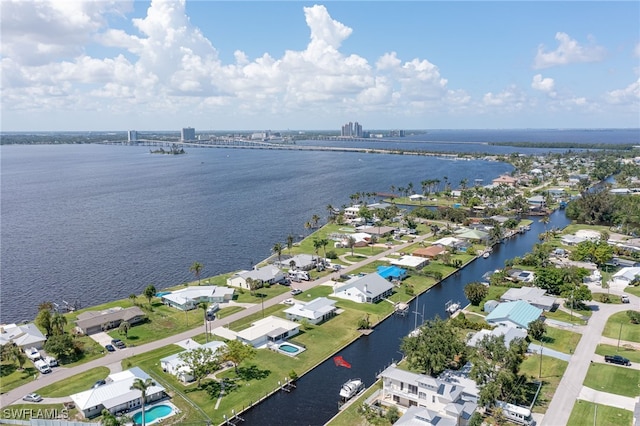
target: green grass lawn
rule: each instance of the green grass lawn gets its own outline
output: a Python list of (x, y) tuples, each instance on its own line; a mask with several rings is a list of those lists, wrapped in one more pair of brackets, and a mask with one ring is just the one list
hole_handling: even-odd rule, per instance
[(619, 349), (618, 347), (613, 345), (599, 344), (596, 349), (596, 353), (603, 356), (606, 355), (620, 355), (628, 359), (634, 363), (640, 363), (640, 351), (634, 349), (630, 347), (626, 347), (622, 344)]
[[(568, 363), (559, 359), (547, 356), (532, 355), (527, 357), (520, 367), (520, 373), (528, 375), (534, 380), (542, 380), (543, 385), (539, 395), (533, 408), (533, 412), (538, 413), (545, 413), (549, 404), (553, 397), (560, 381), (568, 365)], [(540, 360), (542, 357), (542, 378), (538, 379), (540, 368)]]
[(220, 319), (224, 318), (233, 314), (244, 310), (246, 308), (239, 306), (231, 306), (229, 307), (220, 309), (220, 310), (216, 312), (216, 316), (219, 320)]
[(582, 426), (586, 425), (605, 426), (632, 426), (633, 412), (614, 407), (594, 403), (582, 400), (577, 400), (574, 405), (567, 426)]
[(572, 316), (571, 314), (559, 309), (555, 309), (557, 310), (553, 312), (545, 312), (544, 316), (548, 318), (572, 324), (581, 325), (586, 325), (587, 321), (583, 320), (581, 315), (574, 313)]
[(483, 311), (484, 303), (490, 300), (498, 300), (499, 302), (501, 296), (512, 287), (505, 286), (489, 286), (488, 289), (489, 291), (486, 297), (482, 300), (478, 306), (468, 305), (465, 310), (479, 314), (483, 315), (487, 315), (487, 313)]
[(640, 387), (637, 386), (640, 381), (640, 371), (631, 369), (625, 367), (596, 363), (592, 363), (589, 368), (583, 385), (596, 390), (631, 397), (635, 397), (640, 396)]
[(26, 362), (22, 370), (18, 369), (18, 365), (8, 361), (3, 361), (0, 365), (0, 393), (5, 393), (34, 380), (38, 373), (35, 367), (30, 362)]
[[(601, 303), (621, 304), (621, 297), (616, 295), (610, 294), (606, 292), (592, 292), (592, 296), (594, 301), (603, 302)], [(608, 302), (603, 301), (608, 299)]]
[[(553, 327), (547, 327), (545, 335), (543, 337), (544, 347), (546, 347), (564, 353), (570, 354), (574, 351), (582, 336), (581, 334)], [(533, 339), (534, 343), (540, 344), (540, 341)]]
[(624, 291), (627, 293), (640, 297), (640, 286), (627, 286)]
[(97, 380), (104, 379), (109, 375), (109, 369), (106, 367), (97, 367), (71, 377), (60, 382), (55, 383), (39, 389), (37, 393), (44, 397), (65, 397), (91, 388)]
[(622, 340), (640, 343), (640, 324), (632, 324), (629, 319), (625, 311), (614, 314), (610, 316), (606, 324), (603, 332), (603, 336), (617, 339), (620, 337)]

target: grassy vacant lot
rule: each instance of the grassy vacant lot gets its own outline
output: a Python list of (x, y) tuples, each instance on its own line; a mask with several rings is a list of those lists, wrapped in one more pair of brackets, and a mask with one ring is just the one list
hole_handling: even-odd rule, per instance
[(632, 324), (625, 310), (624, 312), (620, 312), (610, 316), (606, 324), (603, 332), (603, 336), (618, 339), (619, 336), (622, 340), (640, 343), (640, 324)]
[(71, 377), (63, 381), (52, 384), (39, 389), (37, 393), (44, 397), (65, 397), (91, 388), (97, 380), (104, 379), (109, 375), (109, 369), (106, 367), (97, 367)]
[[(545, 347), (561, 352), (569, 354), (574, 351), (582, 336), (581, 334), (548, 326), (542, 340)], [(532, 341), (538, 344), (542, 343), (538, 340), (533, 339)]]
[(552, 398), (565, 371), (569, 363), (549, 356), (542, 356), (542, 378), (538, 379), (540, 368), (540, 356), (536, 355), (529, 356), (521, 365), (520, 373), (531, 377), (535, 380), (542, 380), (543, 385), (540, 393), (533, 408), (533, 412), (540, 413), (545, 413)]
[(633, 412), (618, 408), (594, 403), (582, 400), (577, 400), (571, 413), (567, 426), (581, 426), (585, 425), (606, 426), (629, 426), (632, 424)]
[(598, 363), (592, 363), (589, 368), (583, 385), (596, 390), (631, 397), (635, 397), (640, 396), (640, 389), (637, 384), (640, 382), (640, 371), (631, 369), (626, 367), (602, 364)]
[(596, 353), (603, 356), (606, 355), (620, 355), (628, 359), (632, 362), (636, 363), (640, 363), (640, 351), (634, 349), (630, 347), (626, 347), (621, 344), (619, 350), (617, 346), (613, 345), (599, 344), (596, 349)]
[(23, 385), (31, 381), (33, 381), (36, 376), (37, 372), (36, 368), (29, 362), (26, 362), (23, 369), (19, 371), (17, 363), (5, 361), (0, 364), (0, 393), (4, 393)]
[(488, 286), (489, 292), (486, 297), (482, 300), (478, 306), (468, 305), (465, 310), (479, 314), (486, 315), (487, 313), (482, 310), (486, 301), (493, 300), (499, 300), (502, 295), (512, 287), (506, 286)]

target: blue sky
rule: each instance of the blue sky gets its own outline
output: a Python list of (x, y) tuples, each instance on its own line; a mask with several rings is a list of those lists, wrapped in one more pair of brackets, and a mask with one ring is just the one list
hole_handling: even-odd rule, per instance
[(2, 130), (176, 130), (190, 125), (198, 130), (339, 129), (344, 122), (359, 121), (365, 129), (494, 128), (575, 128), (640, 127), (640, 2), (540, 2), (332, 1), (328, 2), (160, 1), (32, 1), (8, 0), (1, 2)]

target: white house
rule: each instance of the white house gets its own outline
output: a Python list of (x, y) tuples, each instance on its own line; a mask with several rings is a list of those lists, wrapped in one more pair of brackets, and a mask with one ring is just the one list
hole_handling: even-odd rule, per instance
[(276, 342), (283, 341), (299, 333), (300, 324), (289, 320), (273, 316), (269, 316), (253, 323), (250, 327), (238, 332), (223, 327), (219, 327), (213, 330), (212, 333), (229, 340), (239, 340), (256, 348), (264, 347), (270, 342)]
[(164, 304), (171, 306), (184, 311), (196, 308), (200, 302), (211, 303), (222, 303), (232, 300), (234, 292), (232, 288), (216, 286), (193, 286), (171, 292), (162, 296), (161, 299)]
[[(144, 381), (151, 377), (145, 372), (136, 366), (131, 369), (109, 375), (106, 379), (106, 384), (81, 392), (71, 395), (70, 397), (78, 409), (83, 414), (86, 419), (100, 415), (104, 408), (114, 414), (127, 410), (127, 411), (141, 407), (141, 391), (137, 390), (131, 390), (131, 387), (137, 377)], [(149, 403), (163, 398), (166, 396), (164, 387), (156, 383), (155, 385), (148, 388), (146, 394), (146, 402)]]
[(241, 271), (237, 272), (227, 279), (227, 286), (236, 287), (251, 290), (247, 283), (247, 279), (251, 279), (262, 283), (262, 285), (269, 284), (269, 285), (281, 282), (285, 279), (285, 274), (277, 267), (272, 265), (268, 265), (261, 268), (248, 271)]
[(326, 320), (336, 315), (337, 308), (334, 306), (336, 301), (323, 297), (319, 297), (307, 303), (297, 301), (293, 306), (284, 311), (288, 319), (295, 321), (307, 320), (310, 324), (317, 324)]
[(344, 218), (348, 221), (350, 221), (359, 217), (360, 205), (353, 205), (355, 206), (351, 206), (344, 209), (344, 215), (343, 213)]
[(527, 286), (519, 288), (511, 288), (504, 293), (501, 297), (501, 301), (511, 302), (512, 301), (523, 300), (538, 308), (548, 311), (552, 310), (557, 301), (554, 297), (546, 295), (546, 290), (535, 287), (525, 287)]
[[(382, 380), (383, 386), (380, 398), (381, 403), (388, 406), (395, 406), (406, 414), (395, 424), (410, 425), (446, 425), (451, 426), (466, 425), (477, 407), (477, 389), (468, 389), (461, 384), (440, 379), (399, 369), (393, 364), (377, 376)], [(417, 412), (427, 415), (422, 419), (434, 419), (426, 423), (415, 423), (408, 420), (416, 417)]]
[(191, 370), (180, 358), (180, 354), (191, 351), (198, 347), (209, 348), (215, 354), (217, 350), (226, 346), (225, 342), (217, 341), (213, 341), (202, 345), (192, 346), (191, 349), (163, 358), (159, 361), (164, 372), (171, 374), (175, 376), (184, 383), (189, 383), (195, 379), (192, 374)]
[(375, 303), (389, 296), (393, 293), (393, 284), (386, 280), (376, 273), (372, 273), (361, 277), (355, 277), (344, 283), (339, 283), (334, 287), (333, 296), (344, 299), (353, 301), (357, 303)]
[(468, 347), (469, 346), (475, 347), (481, 340), (487, 336), (504, 336), (504, 342), (506, 347), (508, 348), (513, 340), (517, 338), (526, 339), (528, 333), (525, 329), (511, 327), (503, 325), (498, 325), (497, 327), (491, 330), (484, 329), (480, 330), (471, 336), (467, 342)]
[(620, 285), (624, 286), (628, 285), (635, 280), (640, 280), (640, 267), (625, 267), (616, 272), (612, 277), (612, 283), (616, 285)]
[[(316, 265), (317, 260), (315, 256), (308, 254), (299, 254), (292, 257), (278, 261), (273, 264), (282, 268), (290, 268), (298, 270), (308, 271), (314, 268)], [(291, 266), (293, 261), (293, 267)]]
[(34, 347), (38, 350), (42, 348), (46, 338), (34, 323), (22, 324), (24, 325), (9, 324), (0, 326), (0, 345), (4, 345), (9, 343), (13, 343), (21, 348)]

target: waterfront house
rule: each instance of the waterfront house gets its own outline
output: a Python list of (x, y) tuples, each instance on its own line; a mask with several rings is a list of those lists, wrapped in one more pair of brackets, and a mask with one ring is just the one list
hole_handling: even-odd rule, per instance
[(410, 255), (406, 255), (397, 259), (393, 259), (390, 261), (391, 265), (403, 267), (408, 267), (416, 269), (421, 269), (425, 266), (428, 265), (429, 261), (427, 258), (416, 256)]
[(170, 292), (161, 296), (162, 303), (166, 305), (171, 306), (184, 311), (195, 309), (200, 302), (209, 303), (223, 303), (232, 300), (235, 290), (231, 288), (218, 286), (194, 286)]
[(397, 230), (397, 228), (389, 226), (360, 226), (356, 228), (357, 231), (368, 234), (371, 236), (375, 236), (379, 238), (388, 236)]
[(536, 210), (540, 210), (546, 206), (545, 201), (545, 197), (541, 195), (537, 195), (528, 198), (527, 201), (531, 209)]
[(315, 256), (308, 254), (299, 254), (285, 259), (284, 255), (280, 261), (274, 262), (274, 265), (281, 268), (288, 268), (296, 270), (308, 271), (312, 269), (316, 266), (317, 260)]
[(132, 326), (140, 323), (146, 320), (146, 314), (137, 306), (126, 308), (116, 307), (101, 311), (89, 311), (78, 314), (76, 322), (76, 330), (86, 335), (90, 335), (119, 327), (122, 322), (126, 321)]
[(353, 301), (357, 303), (375, 303), (389, 296), (393, 293), (393, 284), (386, 280), (376, 273), (372, 273), (359, 277), (355, 277), (344, 283), (338, 283), (334, 288), (332, 296)]
[(318, 324), (336, 315), (337, 308), (334, 306), (336, 301), (323, 297), (319, 297), (307, 303), (299, 301), (296, 301), (294, 305), (284, 311), (288, 320), (299, 321), (305, 320), (312, 324)]
[(514, 187), (517, 185), (517, 179), (513, 177), (506, 175), (502, 175), (492, 180), (492, 184), (496, 186), (498, 186), (502, 184), (509, 186)]
[(200, 347), (211, 349), (214, 354), (221, 348), (227, 347), (225, 343), (220, 341), (213, 341), (201, 345), (199, 344), (192, 345), (188, 350), (160, 359), (160, 364), (164, 372), (174, 375), (177, 378), (184, 383), (188, 383), (194, 381), (191, 368), (186, 365), (180, 358), (181, 354), (188, 352)]
[(283, 341), (299, 333), (300, 324), (289, 320), (273, 316), (269, 316), (255, 322), (249, 327), (238, 332), (229, 329), (224, 327), (218, 327), (212, 331), (213, 334), (229, 340), (239, 340), (244, 343), (252, 346), (256, 348), (266, 347), (268, 343), (274, 343)]
[(422, 248), (418, 248), (412, 253), (414, 257), (415, 256), (421, 257), (432, 260), (437, 259), (437, 257), (446, 251), (445, 247), (438, 245), (431, 245), (433, 246)]
[(343, 212), (344, 219), (348, 222), (355, 220), (353, 219), (358, 219), (360, 215), (360, 205), (354, 205), (344, 209), (344, 214)]
[(241, 271), (237, 272), (227, 279), (227, 285), (231, 287), (236, 287), (250, 290), (250, 287), (246, 280), (251, 279), (255, 282), (259, 282), (262, 287), (265, 283), (270, 285), (285, 281), (285, 276), (281, 269), (272, 265), (268, 265), (266, 266), (248, 271)]
[(467, 344), (469, 346), (476, 347), (481, 340), (488, 336), (503, 336), (505, 345), (508, 349), (513, 340), (517, 338), (526, 339), (528, 333), (525, 329), (511, 327), (503, 325), (498, 325), (497, 327), (491, 330), (484, 329), (480, 330), (474, 334), (468, 339)]
[[(106, 384), (69, 396), (85, 418), (91, 418), (100, 415), (103, 409), (106, 409), (113, 414), (135, 410), (141, 406), (141, 391), (136, 389), (131, 390), (131, 387), (137, 377), (143, 381), (151, 377), (145, 372), (136, 366), (131, 369), (111, 374), (106, 379)], [(146, 392), (146, 404), (166, 397), (165, 388), (161, 385), (157, 383), (155, 385), (148, 388)]]
[(543, 312), (543, 310), (532, 305), (522, 300), (517, 301), (501, 303), (490, 313), (485, 318), (488, 323), (494, 325), (498, 325), (499, 324), (518, 328), (527, 329), (530, 322), (534, 321), (540, 318)]
[(523, 300), (534, 306), (544, 310), (545, 311), (551, 311), (557, 303), (554, 297), (546, 295), (546, 290), (535, 287), (522, 287), (520, 288), (511, 288), (502, 295), (500, 299), (503, 302), (511, 302), (521, 300)]
[(403, 414), (401, 424), (412, 425), (406, 420), (415, 417), (416, 411), (427, 410), (427, 418), (434, 419), (433, 425), (448, 425), (455, 426), (468, 424), (468, 421), (477, 408), (477, 387), (468, 388), (455, 380), (449, 381), (411, 372), (397, 368), (395, 364), (392, 364), (377, 376), (382, 382), (383, 386), (378, 400), (383, 405), (397, 407)]
[(21, 348), (32, 348), (41, 349), (46, 340), (46, 338), (34, 323), (30, 323), (18, 325), (14, 324), (0, 325), (0, 345), (4, 345), (12, 343)]

